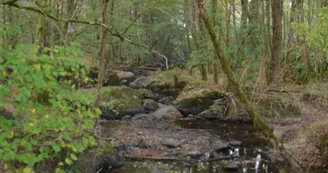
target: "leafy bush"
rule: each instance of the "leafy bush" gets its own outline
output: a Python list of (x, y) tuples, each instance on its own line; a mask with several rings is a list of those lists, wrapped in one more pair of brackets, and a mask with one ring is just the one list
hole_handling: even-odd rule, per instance
[[(69, 165), (77, 159), (75, 155), (96, 144), (95, 140), (92, 134), (94, 126), (94, 120), (100, 115), (100, 111), (91, 107), (95, 100), (94, 95), (82, 92), (77, 92), (71, 79), (81, 79), (86, 80), (87, 69), (81, 69), (82, 65), (78, 58), (82, 53), (75, 44), (67, 48), (61, 47), (55, 47), (53, 56), (42, 54), (38, 56), (38, 48), (36, 45), (26, 44), (23, 45), (17, 45), (12, 51), (6, 51), (0, 47), (0, 110), (6, 107), (11, 107), (10, 116), (5, 116), (0, 112), (0, 162), (8, 172), (22, 172), (27, 173), (34, 172), (37, 165), (61, 151), (64, 151), (65, 157), (59, 160), (56, 172), (62, 172), (61, 167), (65, 164)], [(58, 81), (61, 78), (66, 78), (63, 82)]]

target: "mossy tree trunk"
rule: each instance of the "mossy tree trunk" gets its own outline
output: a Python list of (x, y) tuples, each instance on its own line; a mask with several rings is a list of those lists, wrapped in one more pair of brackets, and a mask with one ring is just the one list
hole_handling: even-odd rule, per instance
[[(107, 33), (107, 29), (104, 27), (102, 27), (102, 36), (100, 44), (99, 59), (99, 63), (98, 68), (99, 66), (98, 79), (98, 92), (96, 97), (96, 101), (94, 107), (99, 107), (100, 105), (101, 100), (101, 96), (99, 92), (101, 89), (103, 85), (103, 78), (105, 66), (105, 52)], [(105, 24), (106, 24), (107, 18), (107, 7), (109, 0), (102, 0), (102, 23)]]
[(204, 22), (210, 36), (213, 45), (217, 60), (221, 63), (221, 66), (228, 79), (230, 83), (234, 88), (238, 97), (243, 104), (253, 123), (258, 130), (262, 132), (262, 133), (273, 145), (281, 154), (287, 163), (288, 163), (293, 167), (293, 171), (298, 173), (302, 173), (303, 171), (299, 164), (297, 163), (284, 147), (275, 136), (270, 128), (265, 124), (263, 120), (255, 111), (252, 105), (248, 100), (240, 86), (239, 82), (236, 79), (233, 72), (228, 63), (225, 57), (222, 49), (213, 28), (211, 23), (205, 11), (204, 7), (203, 0), (197, 0), (197, 4), (199, 8), (201, 16)]

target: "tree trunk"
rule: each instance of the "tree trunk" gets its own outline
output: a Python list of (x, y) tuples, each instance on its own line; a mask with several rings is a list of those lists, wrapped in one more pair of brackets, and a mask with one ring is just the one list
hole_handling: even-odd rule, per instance
[(249, 15), (248, 8), (248, 0), (241, 0), (241, 4), (242, 10), (241, 18), (242, 28), (245, 28), (247, 24), (247, 20)]
[(185, 28), (186, 36), (188, 47), (188, 52), (189, 54), (191, 50), (192, 50), (190, 38), (190, 24), (189, 9), (189, 0), (185, 0), (184, 8), (185, 16), (185, 21), (186, 25)]
[(280, 0), (271, 0), (272, 14), (272, 20), (273, 30), (272, 43), (273, 47), (272, 48), (272, 54), (270, 68), (270, 73), (272, 73), (268, 76), (270, 77), (269, 82), (274, 88), (278, 87), (279, 80), (280, 76), (280, 64), (282, 53), (282, 9)]
[[(101, 100), (101, 96), (99, 92), (101, 89), (103, 85), (104, 66), (105, 64), (105, 49), (106, 45), (107, 31), (105, 27), (102, 27), (102, 36), (100, 44), (99, 58), (99, 62), (98, 69), (99, 67), (98, 78), (98, 88), (97, 86), (98, 92), (97, 91), (96, 101), (94, 107), (99, 107), (100, 105)], [(106, 20), (107, 14), (107, 7), (109, 0), (102, 0), (102, 23), (105, 24), (106, 24), (107, 18)]]
[(281, 154), (286, 161), (293, 167), (293, 171), (298, 173), (302, 173), (303, 171), (299, 165), (292, 157), (284, 147), (275, 136), (270, 128), (266, 125), (262, 119), (255, 111), (252, 105), (248, 100), (235, 77), (232, 70), (229, 65), (224, 55), (224, 53), (216, 36), (212, 26), (206, 13), (204, 7), (203, 0), (197, 0), (197, 4), (200, 10), (201, 15), (209, 34), (214, 47), (216, 56), (218, 60), (221, 64), (222, 69), (227, 76), (230, 83), (234, 88), (238, 97), (243, 104), (252, 121), (256, 128), (262, 132), (263, 134), (273, 145)]

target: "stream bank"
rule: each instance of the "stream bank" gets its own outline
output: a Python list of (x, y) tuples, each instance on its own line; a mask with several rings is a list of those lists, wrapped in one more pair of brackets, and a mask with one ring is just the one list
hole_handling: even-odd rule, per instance
[[(126, 172), (139, 170), (148, 170), (144, 172), (155, 172), (149, 166), (156, 167), (164, 172), (194, 172), (201, 172), (205, 169), (212, 170), (204, 172), (227, 171), (242, 172), (246, 170), (250, 172), (274, 172), (288, 171), (288, 167), (285, 166), (280, 157), (263, 139), (260, 133), (255, 130), (244, 110), (232, 92), (224, 92), (224, 87), (219, 84), (205, 83), (187, 75), (185, 71), (171, 70), (172, 71), (159, 72), (151, 71), (131, 78), (127, 82), (125, 78), (120, 77), (120, 86), (110, 86), (103, 90), (102, 111), (102, 121), (98, 128), (100, 136), (116, 147), (120, 155), (125, 161), (123, 168), (116, 170)], [(314, 109), (301, 99), (304, 94), (296, 92), (269, 91), (261, 95), (252, 96), (256, 109), (270, 125), (277, 136), (282, 140), (293, 155), (306, 168), (310, 166), (318, 168), (324, 166), (323, 155), (315, 144), (307, 139), (316, 131), (307, 130), (309, 126), (323, 120), (326, 116), (325, 111), (318, 109), (315, 114), (311, 113)], [(306, 131), (307, 136), (300, 138), (302, 131)], [(122, 73), (132, 74), (126, 70)], [(319, 168), (318, 173), (325, 172)], [(238, 145), (230, 145), (235, 141)], [(245, 150), (247, 155), (240, 152)]]

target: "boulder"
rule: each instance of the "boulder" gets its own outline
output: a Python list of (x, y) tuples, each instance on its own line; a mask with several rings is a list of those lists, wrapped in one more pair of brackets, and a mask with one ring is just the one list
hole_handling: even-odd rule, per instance
[(132, 82), (128, 85), (133, 88), (146, 88), (156, 79), (154, 79), (151, 77), (141, 77), (137, 78), (134, 82)]
[(228, 97), (224, 97), (224, 98), (216, 100), (212, 106), (207, 110), (204, 111), (197, 115), (201, 118), (207, 119), (210, 120), (220, 119), (224, 119), (228, 109), (230, 100), (229, 101)]
[(171, 138), (164, 138), (161, 142), (161, 144), (169, 148), (176, 148), (180, 146), (180, 142), (178, 140)]
[(229, 148), (229, 144), (226, 142), (222, 140), (216, 140), (212, 145), (213, 149), (218, 152), (221, 152), (227, 150)]
[(169, 105), (173, 103), (174, 99), (174, 97), (172, 96), (167, 96), (169, 97), (165, 97), (158, 100), (160, 101), (157, 102), (164, 104)]
[(137, 114), (131, 119), (134, 120), (140, 120), (147, 119), (151, 116), (148, 114), (140, 113), (142, 114)]
[(120, 83), (121, 86), (124, 86), (122, 85), (126, 86), (130, 83), (126, 80), (122, 80)]
[(227, 142), (229, 143), (228, 144), (233, 147), (240, 147), (242, 144), (242, 142), (237, 140), (232, 140)]
[(139, 91), (143, 96), (144, 98), (149, 99), (155, 99), (156, 98), (156, 94), (151, 91), (152, 90), (146, 89), (138, 89), (138, 93)]
[(137, 144), (136, 147), (141, 148), (151, 148), (151, 147), (144, 139), (140, 139)]
[(133, 116), (139, 113), (144, 113), (145, 111), (143, 107), (141, 94), (136, 90), (135, 89), (124, 86), (115, 86), (111, 87), (106, 87), (101, 90), (102, 99), (101, 102), (100, 109), (102, 110), (102, 114), (101, 116), (102, 118), (111, 119), (119, 119), (123, 117), (125, 115), (129, 115)]
[(168, 106), (164, 105), (166, 106), (163, 106), (156, 111), (150, 114), (151, 116), (151, 120), (170, 119), (178, 119), (182, 117), (183, 117), (181, 113), (173, 106), (172, 105)]
[(120, 80), (115, 72), (109, 70), (109, 71), (106, 72), (104, 79), (103, 86), (116, 86), (120, 85)]
[(123, 160), (121, 156), (119, 155), (117, 150), (112, 146), (106, 143), (105, 147), (101, 147), (102, 152), (90, 149), (80, 154), (77, 161), (72, 165), (65, 169), (66, 172), (96, 172), (100, 170), (101, 169), (105, 171), (108, 170), (113, 169), (117, 169), (123, 166)]
[(143, 106), (146, 110), (153, 111), (157, 110), (159, 107), (157, 103), (155, 101), (151, 99), (146, 99), (145, 101), (144, 99)]
[(118, 70), (117, 75), (120, 80), (120, 81), (124, 80), (131, 81), (129, 82), (133, 81), (134, 77), (135, 77), (134, 73), (130, 72), (123, 71), (119, 71)]
[(173, 103), (176, 107), (182, 114), (186, 116), (190, 114), (196, 115), (208, 109), (212, 105), (213, 105), (215, 100), (220, 99), (225, 97), (225, 95), (218, 91), (210, 89), (194, 89), (184, 92), (182, 92)]
[(195, 159), (201, 158), (200, 157), (204, 154), (197, 150), (194, 151), (191, 151), (187, 153), (187, 157), (188, 156)]

